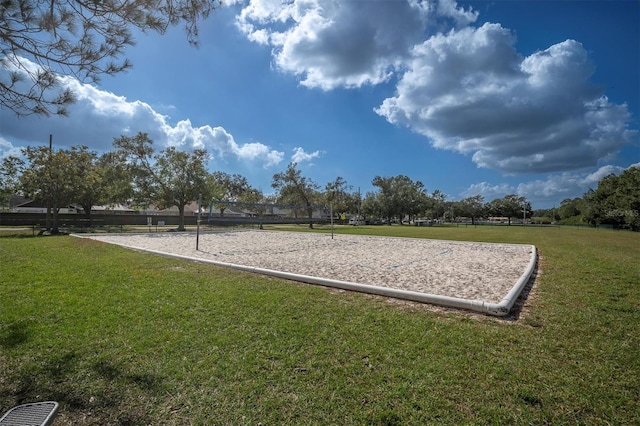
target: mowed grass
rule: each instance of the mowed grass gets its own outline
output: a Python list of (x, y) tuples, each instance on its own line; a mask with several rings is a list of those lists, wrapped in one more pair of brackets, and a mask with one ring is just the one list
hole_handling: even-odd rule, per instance
[(175, 260), (74, 237), (33, 237), (13, 231), (0, 232), (0, 412), (20, 403), (54, 399), (62, 404), (55, 425), (146, 425), (254, 425), (307, 424), (330, 425), (478, 424), (640, 424), (640, 233), (589, 229), (524, 227), (437, 227), (384, 226), (378, 227), (341, 227), (335, 231), (395, 236), (536, 244), (541, 257), (537, 280), (518, 319), (504, 320), (452, 310), (435, 310), (419, 305), (263, 277), (193, 262)]

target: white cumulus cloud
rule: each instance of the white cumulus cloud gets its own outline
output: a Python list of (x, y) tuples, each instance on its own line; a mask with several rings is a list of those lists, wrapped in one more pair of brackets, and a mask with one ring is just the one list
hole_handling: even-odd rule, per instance
[(636, 132), (628, 129), (631, 117), (626, 105), (612, 104), (602, 92), (588, 81), (594, 69), (583, 46), (578, 41), (568, 40), (526, 57), (519, 55), (515, 48), (515, 38), (510, 31), (497, 24), (488, 23), (478, 28), (468, 27), (432, 37), (414, 48), (412, 59), (398, 84), (396, 96), (385, 99), (375, 111), (393, 124), (405, 125), (420, 134), (427, 136), (434, 147), (471, 154), (474, 162), (480, 167), (496, 169), (508, 174), (566, 171), (595, 166), (599, 160), (612, 156), (636, 137)]
[(20, 148), (15, 146), (10, 142), (4, 138), (5, 137), (0, 136), (0, 160), (5, 157), (12, 156), (20, 157), (21, 153)]
[(178, 122), (174, 127), (165, 123), (162, 127), (163, 131), (166, 136), (166, 143), (171, 146), (176, 146), (182, 149), (205, 149), (216, 158), (226, 158), (231, 156), (244, 161), (262, 161), (265, 168), (279, 164), (284, 159), (284, 153), (274, 150), (263, 144), (254, 142), (242, 144), (238, 144), (230, 133), (220, 126), (214, 127), (207, 125), (195, 127), (191, 124), (189, 119)]
[(322, 154), (322, 152), (318, 150), (311, 153), (307, 153), (302, 147), (297, 147), (293, 149), (294, 153), (291, 158), (292, 162), (298, 163), (305, 162), (303, 161), (309, 162), (316, 158), (320, 157)]
[(139, 132), (147, 132), (158, 150), (168, 146), (173, 146), (186, 150), (205, 148), (216, 160), (231, 160), (261, 165), (266, 168), (278, 165), (284, 158), (284, 153), (259, 142), (238, 143), (230, 133), (220, 126), (213, 127), (209, 125), (194, 126), (189, 119), (183, 119), (172, 125), (169, 117), (159, 113), (150, 105), (142, 101), (128, 99), (81, 82), (71, 77), (61, 77), (61, 86), (70, 88), (76, 95), (77, 102), (68, 107), (69, 117), (43, 117), (34, 115), (18, 118), (8, 109), (0, 109), (0, 120), (3, 124), (0, 130), (0, 155), (18, 152), (19, 146), (48, 143), (49, 134), (53, 135), (54, 146), (65, 147), (85, 145), (92, 149), (100, 151), (113, 149), (113, 139), (125, 135), (132, 136)]
[(357, 87), (367, 84), (375, 85), (388, 80), (396, 68), (400, 66), (414, 44), (420, 42), (426, 29), (439, 25), (439, 20), (453, 21), (453, 25), (465, 25), (475, 20), (478, 13), (458, 7), (454, 0), (444, 0), (439, 2), (409, 1), (391, 1), (297, 0), (286, 2), (263, 0), (251, 0), (237, 17), (238, 28), (252, 41), (272, 47), (274, 62), (280, 70), (299, 76), (304, 86), (321, 88), (327, 90), (339, 87)]

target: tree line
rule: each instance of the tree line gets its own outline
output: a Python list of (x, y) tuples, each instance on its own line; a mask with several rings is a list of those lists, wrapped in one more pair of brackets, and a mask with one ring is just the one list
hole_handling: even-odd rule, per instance
[(601, 179), (595, 189), (589, 189), (582, 197), (570, 198), (563, 200), (558, 207), (537, 211), (537, 215), (551, 219), (560, 223), (569, 225), (584, 224), (595, 226), (603, 224), (636, 231), (640, 231), (640, 167), (636, 166), (626, 170), (619, 175), (610, 174)]
[(58, 232), (57, 218), (60, 208), (75, 204), (81, 206), (89, 219), (93, 206), (127, 204), (144, 209), (153, 206), (163, 209), (176, 206), (179, 213), (179, 230), (184, 230), (185, 206), (201, 198), (205, 206), (216, 200), (214, 207), (222, 217), (230, 202), (248, 203), (255, 214), (261, 214), (260, 203), (276, 203), (301, 206), (311, 220), (314, 208), (319, 205), (335, 213), (337, 218), (344, 214), (382, 223), (389, 223), (418, 219), (438, 219), (451, 221), (464, 216), (474, 224), (478, 219), (492, 216), (504, 218), (509, 224), (514, 220), (546, 217), (548, 221), (584, 221), (590, 224), (610, 223), (637, 230), (639, 226), (640, 194), (640, 168), (631, 168), (619, 176), (611, 175), (604, 178), (596, 189), (577, 199), (563, 201), (559, 208), (533, 212), (529, 200), (513, 193), (486, 203), (481, 194), (450, 202), (439, 189), (429, 193), (423, 183), (402, 175), (390, 177), (375, 176), (371, 182), (375, 189), (363, 195), (340, 176), (323, 187), (302, 174), (296, 163), (290, 163), (285, 171), (274, 174), (271, 183), (274, 193), (264, 194), (260, 189), (252, 187), (244, 176), (220, 171), (207, 172), (208, 152), (203, 149), (185, 152), (172, 147), (157, 151), (147, 133), (139, 133), (134, 136), (123, 136), (113, 139), (113, 150), (100, 155), (84, 146), (56, 150), (45, 146), (23, 148), (21, 157), (11, 156), (4, 158), (0, 167), (0, 196), (2, 205), (7, 205), (11, 195), (17, 194), (44, 203), (50, 212), (50, 232)]

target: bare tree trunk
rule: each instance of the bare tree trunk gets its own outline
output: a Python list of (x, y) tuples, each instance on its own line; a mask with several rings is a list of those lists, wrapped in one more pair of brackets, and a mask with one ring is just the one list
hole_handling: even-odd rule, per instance
[(309, 228), (312, 229), (313, 229), (313, 209), (310, 207), (308, 207), (307, 212), (308, 212), (309, 222)]
[(92, 227), (92, 221), (91, 210), (91, 206), (83, 206), (84, 213), (87, 220), (87, 225), (88, 227)]
[(52, 227), (51, 224), (52, 223), (51, 206), (49, 201), (47, 201), (46, 206), (47, 206), (46, 210), (46, 214), (45, 225), (46, 231), (50, 231)]
[(58, 234), (59, 232), (58, 218), (59, 208), (54, 204), (52, 208), (52, 217), (53, 215), (52, 221), (52, 225), (50, 233), (53, 234)]
[(179, 220), (178, 231), (185, 231), (185, 220), (184, 216), (185, 206), (183, 205), (179, 206), (178, 205), (179, 211)]

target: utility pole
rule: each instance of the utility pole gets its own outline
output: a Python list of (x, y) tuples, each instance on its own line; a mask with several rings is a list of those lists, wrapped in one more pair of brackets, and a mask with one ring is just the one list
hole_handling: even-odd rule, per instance
[(360, 187), (358, 187), (358, 196), (357, 200), (358, 200), (357, 212), (357, 216), (356, 225), (358, 225), (361, 218), (361, 207), (362, 201), (361, 196)]
[(51, 214), (51, 191), (52, 183), (51, 170), (52, 164), (51, 166), (52, 158), (52, 133), (49, 136), (49, 152), (47, 168), (47, 173), (48, 183), (49, 187), (46, 196), (46, 218), (45, 220), (46, 230), (50, 232), (52, 228), (51, 221), (52, 221)]

